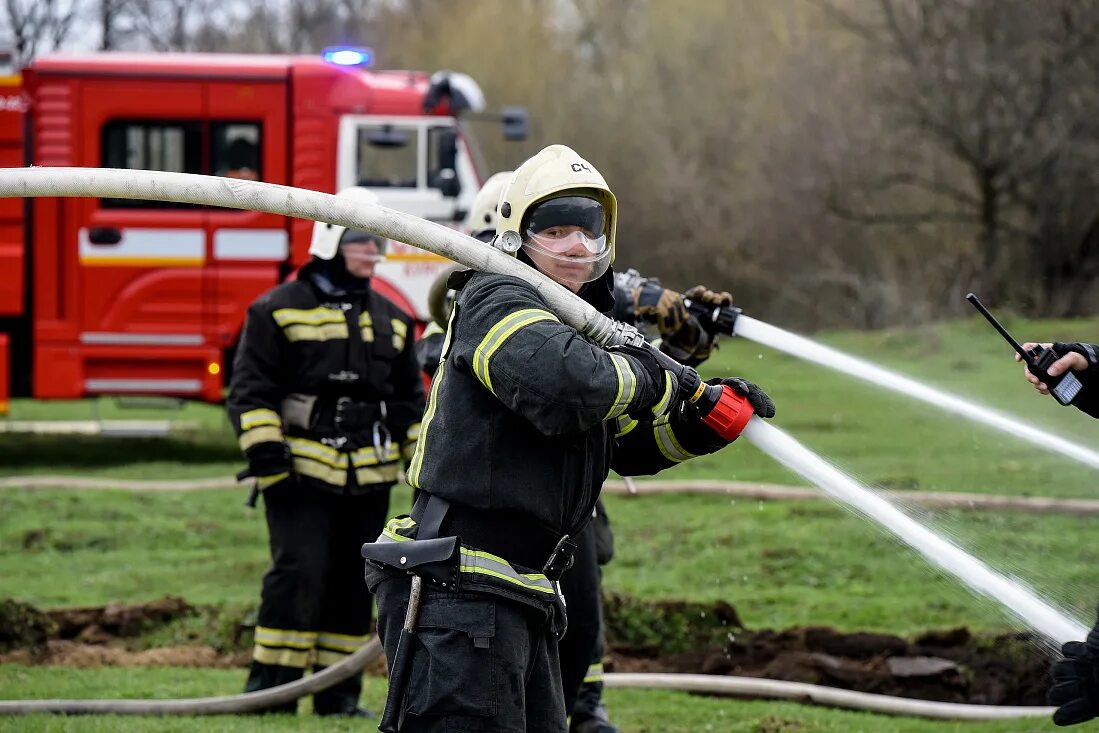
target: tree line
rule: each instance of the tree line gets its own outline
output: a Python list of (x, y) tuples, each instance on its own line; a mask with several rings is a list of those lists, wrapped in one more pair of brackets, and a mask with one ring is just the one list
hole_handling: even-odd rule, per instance
[(842, 326), (871, 327), (918, 322), (965, 313), (964, 292), (977, 289), (987, 301), (1032, 315), (1067, 316), (1096, 312), (1099, 250), (1099, 0), (732, 0), (701, 3), (631, 0), (4, 0), (3, 18), (17, 61), (57, 48), (313, 53), (328, 45), (353, 42), (375, 48), (378, 67), (463, 71), (479, 81), (492, 105), (523, 104), (530, 111), (532, 136), (525, 144), (505, 143), (487, 126), (479, 136), (491, 167), (508, 169), (550, 141), (570, 144), (599, 167), (620, 199), (619, 261), (680, 288), (699, 282), (729, 290), (752, 315), (803, 328)]

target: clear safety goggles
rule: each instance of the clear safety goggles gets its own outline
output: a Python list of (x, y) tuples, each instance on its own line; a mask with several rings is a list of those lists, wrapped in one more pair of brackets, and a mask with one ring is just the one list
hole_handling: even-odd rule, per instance
[[(348, 261), (361, 262), (380, 262), (385, 260), (386, 244), (385, 240), (372, 233), (348, 229), (342, 234), (339, 243), (340, 254)], [(369, 245), (375, 245), (377, 252), (369, 252), (360, 246), (354, 246), (350, 247), (345, 245)]]

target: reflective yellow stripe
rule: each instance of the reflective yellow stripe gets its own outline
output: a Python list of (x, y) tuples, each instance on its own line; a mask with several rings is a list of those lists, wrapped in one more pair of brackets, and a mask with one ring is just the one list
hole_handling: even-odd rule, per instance
[(407, 324), (399, 319), (391, 319), (391, 325), (393, 329), (393, 346), (398, 351), (402, 351), (407, 337)]
[(400, 460), (400, 449), (398, 445), (391, 442), (384, 456), (384, 461), (379, 461), (377, 454), (373, 446), (361, 448), (356, 450), (350, 454), (352, 465), (357, 468), (361, 467), (378, 465), (380, 463), (388, 463)]
[(294, 469), (298, 474), (306, 476), (337, 486), (344, 486), (347, 482), (347, 469), (333, 468), (311, 459), (299, 457), (294, 457)]
[(284, 472), (268, 476), (256, 477), (256, 485), (259, 490), (264, 490), (289, 477), (289, 472)]
[(253, 660), (264, 664), (305, 669), (308, 665), (310, 652), (284, 648), (270, 648), (256, 644), (253, 650)]
[(361, 486), (376, 484), (392, 483), (396, 482), (399, 478), (401, 466), (398, 462), (378, 467), (360, 468), (356, 470), (356, 481)]
[(320, 632), (317, 638), (316, 646), (331, 651), (347, 654), (353, 653), (366, 644), (371, 635), (358, 635), (358, 636), (338, 634), (326, 632)]
[(268, 646), (283, 646), (301, 649), (311, 649), (315, 644), (318, 637), (318, 632), (280, 629), (256, 626), (254, 633), (254, 639), (256, 643)]
[(265, 408), (259, 408), (242, 413), (240, 417), (240, 426), (242, 431), (246, 431), (256, 427), (267, 425), (281, 427), (281, 419), (278, 413), (273, 410)]
[(318, 649), (316, 653), (316, 665), (323, 667), (333, 666), (343, 662), (350, 654), (341, 652), (324, 649)]
[(349, 338), (347, 323), (327, 323), (319, 326), (299, 324), (294, 324), (284, 328), (284, 333), (288, 341), (292, 342), (303, 341), (325, 341)]
[(475, 350), (473, 362), (474, 372), (478, 379), (489, 391), (494, 393), (489, 370), (489, 364), (492, 357), (499, 348), (513, 335), (520, 329), (540, 321), (546, 320), (557, 321), (556, 316), (542, 309), (521, 309), (506, 316), (492, 327)]
[(615, 437), (620, 438), (630, 433), (640, 423), (635, 419), (631, 418), (627, 415), (624, 415), (617, 418), (617, 431)]
[(604, 680), (604, 668), (602, 663), (595, 663), (590, 665), (583, 680), (584, 683), (602, 683)]
[(287, 441), (294, 456), (318, 461), (334, 468), (346, 469), (348, 465), (348, 459), (347, 455), (319, 442), (297, 437), (288, 437)]
[(268, 425), (259, 427), (250, 429), (242, 433), (238, 441), (242, 450), (245, 451), (256, 444), (264, 442), (282, 442), (283, 435), (280, 427)]
[(277, 325), (284, 328), (292, 324), (299, 324), (314, 325), (343, 323), (346, 327), (346, 318), (343, 311), (335, 308), (318, 307), (311, 309), (302, 309), (284, 308), (275, 310), (272, 315)]
[(628, 409), (636, 391), (636, 377), (627, 358), (617, 354), (611, 354), (611, 361), (615, 368), (618, 385), (616, 395), (610, 409), (604, 418), (606, 420), (612, 419), (621, 415)]
[(360, 313), (359, 322), (361, 337), (364, 342), (369, 343), (374, 341), (374, 334), (372, 317), (369, 312)]
[(414, 454), (410, 462), (406, 481), (412, 488), (419, 488), (419, 483), (430, 424), (436, 413), (438, 401), (438, 394), (444, 379), (446, 357), (449, 352), (449, 347), (453, 332), (454, 322), (459, 308), (455, 307), (451, 311), (437, 370), (433, 379), (428, 401), (423, 418)]
[(421, 436), (417, 443), (406, 479), (408, 484), (414, 488), (420, 488), (419, 483), (427, 440), (429, 428), (436, 413), (438, 402), (438, 394), (444, 379), (445, 371), (445, 360), (440, 362), (433, 381), (426, 410), (423, 418)]
[(678, 463), (696, 457), (695, 455), (684, 450), (675, 436), (667, 417), (663, 417), (654, 424), (654, 437), (660, 451), (668, 460)]
[(670, 372), (664, 371), (665, 381), (665, 385), (664, 392), (660, 400), (652, 411), (654, 416), (658, 417), (664, 415), (668, 410), (671, 404), (673, 393), (673, 387), (672, 376)]

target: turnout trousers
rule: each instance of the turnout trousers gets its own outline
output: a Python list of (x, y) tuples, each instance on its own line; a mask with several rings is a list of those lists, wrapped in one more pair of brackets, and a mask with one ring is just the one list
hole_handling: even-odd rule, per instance
[[(566, 733), (566, 722), (557, 645), (546, 611), (506, 597), (480, 591), (448, 592), (425, 587), (422, 596), (412, 655), (411, 670), (404, 699), (403, 733), (442, 733), (450, 731), (481, 733)], [(379, 632), (390, 666), (394, 659), (408, 603), (411, 581), (408, 576), (392, 575), (375, 586), (379, 612)]]
[[(389, 487), (358, 496), (341, 495), (298, 485), (293, 478), (272, 486), (263, 492), (272, 563), (264, 577), (250, 673), (244, 690), (248, 692), (276, 686), (301, 678), (310, 663), (316, 671), (338, 663), (363, 646), (368, 638), (371, 619), (371, 596), (363, 580), (360, 548), (363, 542), (377, 536), (386, 522), (389, 500)], [(357, 675), (315, 695), (313, 712), (324, 715), (353, 713), (358, 706), (362, 678)], [(296, 712), (297, 702), (269, 710), (273, 712)]]

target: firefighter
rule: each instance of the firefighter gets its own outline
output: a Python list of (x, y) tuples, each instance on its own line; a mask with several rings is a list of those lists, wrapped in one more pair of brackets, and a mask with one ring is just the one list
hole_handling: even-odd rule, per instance
[[(366, 643), (371, 614), (371, 598), (362, 581), (358, 546), (381, 531), (388, 513), (389, 492), (401, 469), (402, 450), (410, 457), (424, 405), (424, 393), (414, 352), (410, 317), (371, 288), (372, 271), (385, 252), (385, 241), (375, 235), (317, 222), (309, 251), (312, 257), (293, 282), (283, 283), (258, 298), (249, 308), (236, 357), (228, 401), (229, 416), (264, 501), (272, 563), (264, 578), (251, 667), (245, 691), (264, 689), (300, 678), (310, 662), (316, 670), (339, 662)], [(358, 705), (362, 679), (356, 676), (314, 695), (314, 712), (323, 715), (367, 715)], [(364, 203), (376, 203), (376, 197), (362, 189), (348, 189), (339, 196)], [(296, 702), (278, 710), (293, 713)]]
[[(1075, 725), (1099, 717), (1099, 620), (1084, 641), (1069, 641), (1062, 646), (1060, 658), (1054, 662), (1051, 672), (1053, 683), (1047, 695), (1049, 703), (1058, 707), (1053, 716), (1054, 723), (1061, 726)], [(1083, 343), (1038, 343), (1028, 342), (1023, 345), (1027, 351), (1038, 345), (1052, 349), (1061, 356), (1047, 370), (1051, 376), (1058, 376), (1072, 370), (1084, 387), (1073, 405), (1086, 414), (1099, 419), (1099, 345)], [(1048, 386), (1024, 367), (1025, 378), (1042, 394), (1049, 395)], [(1015, 360), (1021, 362), (1021, 357), (1016, 353)]]
[[(707, 427), (687, 400), (698, 387), (687, 372), (673, 374), (645, 347), (623, 347), (605, 351), (559, 320), (536, 288), (514, 277), (468, 272), (464, 282), (451, 281), (458, 293), (408, 478), (418, 494), (411, 514), (390, 519), (377, 542), (363, 546), (368, 583), (378, 598), (380, 634), (392, 672), (382, 730), (565, 731), (567, 726), (557, 644), (567, 625), (557, 583), (577, 548), (574, 540), (590, 519), (602, 483), (612, 468), (625, 475), (653, 473), (692, 457), (717, 451), (728, 442)], [(541, 271), (605, 313), (611, 310), (616, 201), (596, 168), (565, 146), (553, 145), (526, 161), (510, 178), (501, 198), (494, 245)], [(743, 395), (761, 418), (774, 415), (773, 404), (761, 389), (743, 380), (716, 380)]]

